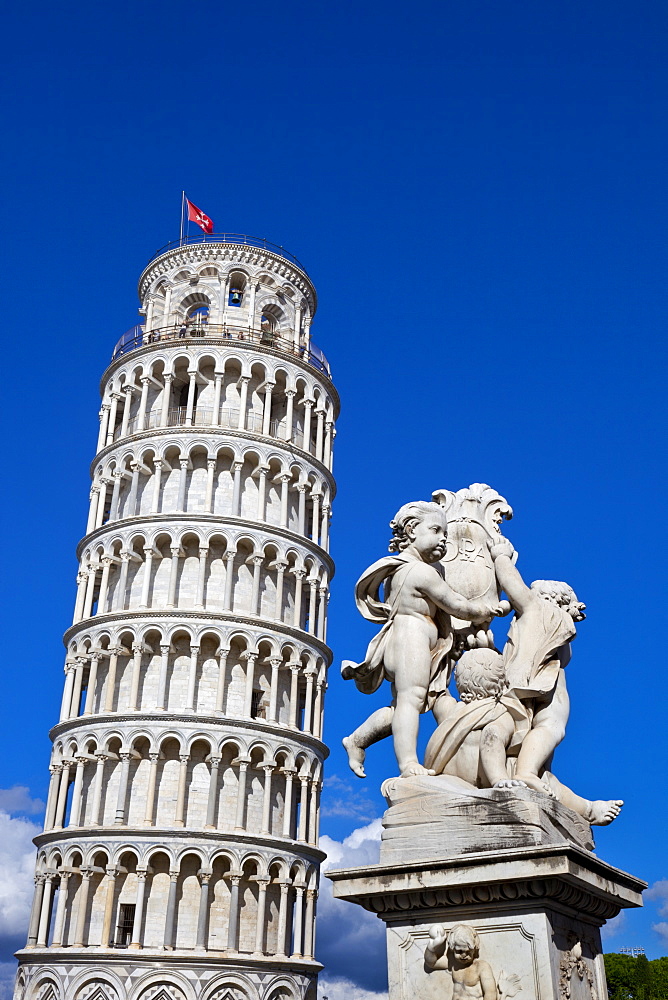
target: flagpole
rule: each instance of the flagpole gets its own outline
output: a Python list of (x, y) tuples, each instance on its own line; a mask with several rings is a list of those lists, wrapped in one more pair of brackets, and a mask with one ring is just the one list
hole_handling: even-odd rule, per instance
[(181, 211), (180, 216), (180, 234), (179, 245), (182, 246), (183, 242), (184, 215), (185, 195), (185, 191), (182, 191)]

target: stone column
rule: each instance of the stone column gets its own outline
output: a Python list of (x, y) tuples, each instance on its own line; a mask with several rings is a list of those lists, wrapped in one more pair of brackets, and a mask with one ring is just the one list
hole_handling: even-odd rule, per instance
[(307, 582), (309, 589), (308, 620), (308, 633), (314, 635), (316, 631), (316, 605), (318, 589), (317, 588), (318, 580), (313, 577), (309, 577), (306, 582)]
[(236, 550), (231, 549), (226, 552), (224, 557), (225, 562), (224, 605), (223, 611), (232, 611), (234, 573), (234, 561), (236, 554)]
[(325, 640), (326, 618), (326, 611), (328, 596), (328, 589), (326, 585), (321, 585), (318, 589), (319, 597), (318, 616), (316, 636), (324, 642)]
[(229, 915), (228, 930), (227, 951), (236, 952), (238, 948), (238, 927), (239, 905), (239, 890), (241, 877), (241, 873), (237, 874), (230, 873), (229, 878), (231, 885)]
[(304, 425), (302, 441), (302, 449), (307, 452), (311, 453), (311, 423), (312, 407), (314, 406), (315, 400), (306, 398), (303, 400), (304, 408)]
[(307, 829), (308, 811), (307, 813), (309, 776), (300, 774), (298, 776), (300, 783), (300, 800), (299, 821), (297, 835), (297, 840), (301, 842), (307, 842)]
[(97, 529), (103, 525), (104, 521), (104, 516), (106, 504), (106, 499), (108, 488), (110, 484), (109, 480), (105, 479), (100, 479), (100, 486), (95, 523), (94, 528)]
[(87, 581), (82, 618), (85, 619), (91, 616), (97, 572), (97, 566), (90, 564), (87, 570)]
[(209, 755), (209, 762), (211, 766), (210, 775), (205, 828), (211, 830), (216, 828), (216, 810), (218, 799), (218, 790), (219, 768), (222, 757), (215, 755)]
[(142, 949), (142, 944), (141, 933), (144, 914), (145, 891), (146, 887), (147, 869), (140, 869), (138, 868), (136, 872), (138, 881), (135, 905), (135, 910), (131, 941), (128, 948), (135, 949)]
[(293, 952), (291, 957), (296, 958), (302, 958), (303, 923), (304, 885), (294, 884), (295, 896), (295, 901), (293, 931)]
[(325, 426), (325, 437), (323, 455), (323, 464), (329, 469), (331, 469), (332, 459), (332, 441), (333, 421), (327, 419)]
[(301, 668), (301, 664), (297, 661), (292, 661), (287, 664), (291, 672), (291, 683), (289, 705), (289, 728), (297, 730), (297, 716), (299, 696), (299, 675)]
[(127, 583), (129, 564), (131, 554), (126, 549), (120, 552), (121, 558), (121, 566), (118, 590), (117, 591), (114, 611), (119, 612), (125, 610)]
[(60, 780), (60, 784), (55, 816), (54, 829), (62, 829), (65, 824), (65, 817), (67, 802), (67, 796), (69, 785), (69, 781), (70, 769), (73, 762), (68, 760), (63, 760)]
[(115, 696), (116, 677), (118, 658), (121, 654), (123, 650), (120, 646), (110, 647), (110, 658), (105, 687), (105, 696), (104, 713), (112, 713)]
[(219, 649), (217, 654), (219, 661), (219, 670), (216, 695), (215, 712), (218, 716), (224, 714), (224, 705), (226, 690), (225, 686), (226, 676), (226, 666), (229, 649), (224, 647)]
[(117, 414), (118, 403), (121, 395), (117, 392), (112, 392), (110, 395), (111, 401), (107, 426), (107, 430), (105, 444), (107, 446), (113, 443)]
[(45, 877), (44, 889), (41, 902), (41, 906), (36, 945), (37, 948), (47, 948), (52, 897), (54, 885), (54, 881), (56, 877), (55, 872), (46, 872)]
[(187, 786), (187, 769), (190, 758), (188, 754), (179, 754), (180, 765), (178, 781), (176, 809), (175, 816), (174, 825), (178, 827), (185, 827), (185, 801)]
[(316, 439), (316, 459), (321, 462), (323, 461), (324, 422), (325, 413), (325, 409), (318, 408), (316, 411), (317, 420)]
[(93, 874), (92, 870), (88, 869), (81, 869), (82, 880), (77, 895), (78, 899), (75, 938), (73, 944), (75, 948), (81, 948), (87, 946), (87, 921), (86, 921), (91, 878)]
[(146, 807), (143, 825), (147, 827), (153, 826), (153, 816), (157, 778), (157, 767), (160, 756), (159, 752), (149, 752), (150, 767), (148, 785), (146, 795)]
[(153, 463), (154, 471), (153, 491), (150, 514), (155, 514), (159, 512), (160, 508), (160, 502), (162, 479), (162, 474), (164, 470), (163, 460), (155, 458)]
[(42, 903), (46, 878), (45, 874), (39, 874), (34, 877), (35, 887), (31, 911), (28, 934), (27, 948), (34, 948), (37, 942)]
[(96, 451), (99, 452), (104, 447), (106, 442), (109, 424), (110, 410), (110, 403), (104, 402), (101, 407), (100, 416), (100, 426)]
[(103, 569), (98, 598), (98, 602), (96, 615), (104, 615), (106, 611), (110, 570), (113, 561), (111, 557), (106, 556), (102, 558), (102, 565)]
[(246, 660), (247, 665), (246, 670), (245, 696), (243, 714), (247, 718), (251, 718), (252, 704), (252, 698), (254, 687), (254, 677), (255, 663), (257, 654), (249, 651), (246, 651), (241, 654), (241, 659)]
[(247, 770), (251, 759), (238, 757), (233, 762), (239, 766), (235, 823), (234, 829), (238, 831), (245, 831), (245, 826)]
[(81, 824), (80, 819), (83, 778), (84, 769), (87, 757), (78, 755), (75, 759), (76, 761), (76, 766), (74, 783), (69, 822), (68, 827), (79, 827)]
[(196, 371), (188, 371), (189, 378), (189, 382), (187, 400), (185, 419), (185, 426), (191, 426), (193, 422), (193, 416), (195, 405), (195, 399), (196, 381), (197, 375)]
[(313, 711), (313, 689), (314, 679), (316, 672), (315, 668), (309, 667), (304, 672), (306, 680), (305, 702), (303, 722), (303, 731), (307, 733), (313, 733), (313, 725), (312, 721)]
[(76, 665), (73, 660), (66, 660), (64, 667), (65, 679), (59, 722), (64, 721), (70, 717), (73, 691), (75, 677)]
[(139, 409), (138, 412), (136, 431), (140, 432), (146, 430), (146, 413), (148, 397), (148, 392), (151, 378), (147, 376), (142, 376), (140, 380), (142, 385)]
[(265, 389), (263, 415), (262, 434), (265, 436), (269, 436), (270, 432), (271, 418), (272, 394), (275, 383), (269, 382), (265, 382)]
[(49, 788), (45, 813), (44, 831), (47, 832), (53, 828), (54, 818), (58, 796), (58, 791), (60, 780), (61, 765), (52, 764), (49, 768), (50, 776)]
[(317, 739), (322, 739), (322, 713), (323, 707), (324, 681), (318, 680), (316, 683), (316, 695), (314, 704), (313, 719), (313, 734)]
[(271, 667), (270, 690), (268, 713), (268, 717), (267, 721), (277, 723), (277, 702), (279, 673), (282, 662), (282, 657), (270, 657), (269, 660)]
[(311, 782), (311, 791), (309, 803), (309, 812), (307, 834), (307, 841), (312, 844), (317, 845), (317, 823), (320, 783), (314, 779)]
[(113, 521), (117, 520), (119, 515), (120, 495), (121, 484), (123, 476), (123, 471), (117, 468), (112, 474), (113, 486), (109, 521)]
[(265, 778), (263, 792), (263, 800), (261, 827), (260, 834), (269, 836), (271, 832), (271, 803), (272, 777), (276, 761), (261, 764), (265, 774)]
[(169, 644), (160, 644), (161, 661), (156, 702), (156, 710), (164, 711), (167, 707), (166, 701), (167, 689), (168, 665), (170, 648)]
[(250, 613), (253, 615), (259, 615), (259, 610), (260, 586), (261, 580), (261, 570), (264, 560), (264, 554), (252, 555), (251, 559), (253, 566), (253, 575)]
[(266, 890), (270, 880), (258, 877), (257, 882), (259, 890), (257, 915), (256, 920), (254, 954), (261, 955), (265, 955), (264, 941), (265, 935)]
[(216, 458), (207, 458), (207, 478), (205, 498), (204, 509), (205, 513), (213, 514), (214, 500), (214, 494), (215, 474), (217, 462)]
[(302, 535), (306, 535), (306, 484), (302, 483), (297, 485), (298, 497), (298, 533)]
[(132, 472), (130, 488), (125, 516), (128, 517), (135, 517), (136, 513), (138, 489), (140, 468), (140, 463), (132, 460), (130, 467)]
[(282, 474), (279, 478), (281, 484), (280, 507), (280, 526), (284, 528), (288, 528), (288, 511), (289, 489), (289, 483), (291, 478), (291, 474)]
[(198, 915), (196, 946), (198, 950), (206, 950), (207, 942), (208, 917), (209, 905), (209, 885), (212, 873), (210, 872), (200, 872), (198, 875), (200, 883), (200, 895)]
[(119, 873), (118, 869), (111, 867), (107, 867), (106, 871), (107, 875), (107, 882), (101, 941), (101, 948), (107, 948), (111, 947), (113, 914), (115, 897), (116, 879)]
[(294, 399), (296, 394), (295, 390), (290, 389), (286, 389), (285, 395), (287, 399), (286, 412), (286, 427), (284, 436), (286, 441), (291, 442), (293, 435), (294, 409)]
[(168, 426), (169, 410), (169, 406), (171, 399), (171, 387), (173, 379), (173, 373), (166, 373), (164, 376), (164, 386), (161, 399), (161, 404), (160, 427), (164, 427)]
[(233, 472), (233, 488), (232, 511), (232, 516), (236, 517), (240, 517), (241, 487), (241, 471), (243, 467), (243, 462), (239, 461), (235, 461), (232, 466)]
[(312, 509), (312, 524), (311, 539), (317, 546), (319, 539), (320, 502), (322, 494), (316, 490), (311, 493)]
[(170, 870), (170, 883), (165, 922), (165, 928), (163, 946), (164, 950), (173, 950), (174, 931), (174, 927), (176, 908), (177, 884), (179, 875), (179, 871)]
[(285, 776), (285, 791), (283, 817), (283, 825), (282, 836), (285, 838), (291, 838), (292, 834), (292, 802), (294, 777), (296, 773), (296, 769), (287, 767), (282, 769)]
[(315, 914), (315, 908), (317, 896), (317, 891), (312, 889), (306, 889), (306, 910), (304, 924), (304, 958), (313, 960), (314, 956)]
[(89, 510), (85, 534), (87, 535), (94, 529), (97, 516), (97, 511), (99, 495), (99, 486), (95, 483), (91, 488), (89, 496), (90, 501), (89, 506)]
[(134, 712), (139, 710), (139, 690), (141, 678), (142, 655), (144, 648), (143, 643), (133, 643), (132, 647), (133, 655), (133, 663), (131, 679), (131, 687), (129, 703), (129, 710)]
[(180, 471), (179, 482), (177, 506), (176, 510), (181, 513), (186, 512), (187, 471), (188, 471), (189, 460), (187, 458), (179, 460)]
[(74, 682), (72, 698), (72, 702), (70, 708), (69, 719), (79, 717), (81, 695), (83, 684), (84, 673), (86, 666), (87, 658), (84, 656), (77, 656)]
[(260, 465), (258, 468), (258, 491), (257, 520), (263, 523), (266, 519), (266, 491), (267, 475), (269, 471), (269, 466)]
[(89, 675), (86, 695), (83, 715), (90, 715), (94, 713), (95, 698), (99, 663), (103, 654), (99, 651), (91, 653), (90, 662)]
[(132, 751), (119, 751), (119, 757), (121, 761), (120, 776), (114, 822), (115, 825), (125, 825), (125, 809), (129, 776), (130, 762), (133, 756)]
[(220, 408), (222, 388), (222, 384), (224, 373), (214, 372), (214, 377), (215, 381), (214, 388), (213, 414), (212, 417), (212, 426), (219, 426)]
[(288, 563), (277, 560), (273, 565), (276, 569), (277, 576), (276, 581), (275, 606), (274, 613), (274, 620), (281, 622), (283, 619), (283, 604), (284, 582), (284, 576), (285, 572), (288, 567)]
[(167, 608), (176, 608), (176, 593), (178, 578), (178, 563), (181, 552), (180, 545), (170, 546), (171, 558), (170, 575), (168, 589)]
[(68, 896), (68, 885), (70, 873), (66, 871), (59, 871), (60, 882), (52, 942), (51, 947), (57, 948), (62, 947), (67, 898)]
[(140, 600), (140, 608), (145, 609), (149, 608), (150, 587), (152, 571), (152, 565), (154, 554), (153, 548), (149, 546), (143, 549), (144, 555), (144, 574), (142, 582), (142, 588)]
[(302, 629), (301, 621), (302, 613), (302, 592), (303, 582), (306, 572), (304, 569), (294, 569), (293, 571), (295, 578), (295, 593), (293, 617), (293, 627)]
[(82, 620), (84, 603), (86, 594), (87, 574), (80, 569), (76, 576), (77, 590), (73, 620), (73, 625)]
[(125, 397), (122, 418), (120, 437), (123, 438), (127, 436), (128, 430), (132, 397), (132, 387), (128, 385), (123, 387), (123, 393)]
[(285, 882), (280, 882), (280, 894), (279, 913), (277, 933), (277, 952), (279, 956), (286, 956), (289, 952), (289, 948), (287, 942), (287, 914), (289, 883)]
[(104, 753), (99, 753), (95, 755), (96, 757), (96, 771), (93, 786), (93, 797), (91, 813), (91, 826), (97, 826), (101, 825), (101, 819), (100, 815), (102, 800), (102, 794), (104, 783), (104, 767), (108, 756)]
[(198, 609), (204, 609), (204, 595), (206, 576), (207, 559), (209, 550), (207, 546), (200, 546), (198, 552), (198, 560), (199, 558), (198, 571), (197, 588), (194, 606)]
[(245, 425), (247, 401), (248, 389), (250, 378), (249, 376), (241, 376), (240, 381), (241, 385), (240, 390), (239, 419), (237, 429), (241, 431), (245, 430)]
[(182, 709), (186, 712), (194, 712), (196, 708), (196, 690), (197, 676), (198, 660), (200, 649), (199, 645), (190, 645), (190, 660), (188, 680), (188, 684), (185, 707)]

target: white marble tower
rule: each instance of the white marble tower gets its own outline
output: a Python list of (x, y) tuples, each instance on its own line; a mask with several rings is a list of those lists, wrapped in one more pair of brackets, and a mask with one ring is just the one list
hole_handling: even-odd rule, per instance
[(66, 633), (65, 681), (60, 720), (52, 731), (51, 779), (44, 833), (37, 837), (36, 887), (27, 945), (20, 953), (15, 1000), (307, 1000), (315, 995), (314, 926), (319, 861), (318, 816), (324, 746), (321, 740), (323, 698), (331, 655), (326, 643), (328, 586), (334, 568), (328, 553), (334, 423), (339, 404), (326, 360), (309, 339), (317, 294), (302, 265), (281, 248), (245, 237), (224, 235), (170, 245), (153, 257), (138, 281), (143, 321), (121, 339), (101, 382), (102, 408), (87, 530), (77, 549), (80, 566), (74, 621)]

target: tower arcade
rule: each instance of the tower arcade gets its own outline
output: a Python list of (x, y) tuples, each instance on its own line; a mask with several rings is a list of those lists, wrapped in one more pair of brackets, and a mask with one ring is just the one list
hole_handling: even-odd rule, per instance
[(317, 304), (315, 289), (301, 264), (279, 247), (245, 237), (215, 235), (165, 247), (144, 269), (139, 282), (142, 322), (121, 338), (101, 382), (102, 403), (86, 533), (78, 546), (79, 571), (73, 624), (66, 632), (65, 681), (59, 722), (54, 726), (50, 784), (44, 832), (37, 837), (36, 885), (27, 945), (20, 951), (15, 1000), (305, 1000), (315, 991), (314, 926), (317, 893), (319, 796), (326, 750), (321, 739), (326, 673), (331, 657), (326, 641), (328, 587), (333, 571), (328, 538), (333, 495), (332, 450), (338, 401), (326, 359), (311, 341), (310, 328)]

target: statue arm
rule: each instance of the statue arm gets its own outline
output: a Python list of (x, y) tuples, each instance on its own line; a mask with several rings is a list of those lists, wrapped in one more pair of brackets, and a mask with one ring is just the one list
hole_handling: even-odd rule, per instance
[(492, 547), (492, 552), (495, 562), (495, 570), (498, 583), (500, 587), (507, 595), (514, 609), (520, 613), (524, 613), (533, 601), (533, 595), (530, 589), (524, 582), (511, 557), (504, 551), (495, 553), (495, 549), (500, 549), (501, 545)]
[(489, 620), (495, 613), (494, 607), (481, 601), (475, 602), (467, 600), (451, 588), (440, 576), (436, 571), (429, 569), (424, 575), (419, 585), (421, 591), (442, 610), (458, 618), (475, 622), (481, 622)]
[(490, 965), (485, 960), (478, 960), (478, 968), (480, 979), (480, 984), (483, 995), (483, 1000), (497, 1000), (497, 986), (495, 978)]

